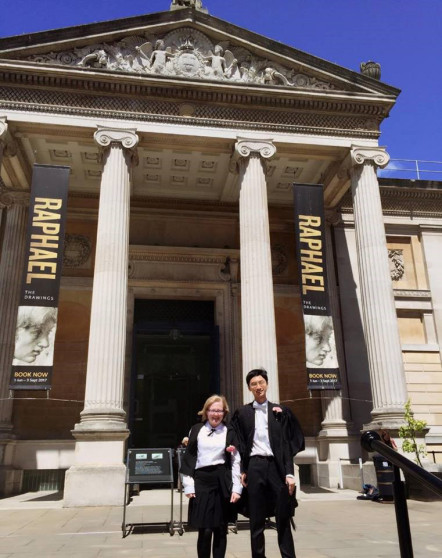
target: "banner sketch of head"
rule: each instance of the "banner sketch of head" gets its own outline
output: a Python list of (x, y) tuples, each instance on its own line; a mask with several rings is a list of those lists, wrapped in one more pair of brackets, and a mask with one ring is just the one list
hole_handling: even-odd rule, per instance
[(52, 307), (30, 306), (19, 306), (16, 330), (14, 356), (13, 365), (18, 366), (52, 366), (54, 349), (55, 328), (57, 317), (57, 308)]
[(330, 316), (310, 315), (304, 315), (305, 329), (306, 360), (308, 368), (338, 368), (332, 319)]

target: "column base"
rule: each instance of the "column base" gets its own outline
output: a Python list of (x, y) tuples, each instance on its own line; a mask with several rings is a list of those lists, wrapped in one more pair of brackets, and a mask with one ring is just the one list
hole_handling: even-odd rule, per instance
[(73, 466), (66, 472), (63, 507), (106, 506), (122, 506), (124, 499), (124, 487), (126, 472), (126, 468), (123, 464), (111, 466), (96, 466), (92, 465), (88, 466)]
[(383, 429), (388, 430), (391, 432), (400, 430), (398, 429), (405, 424), (404, 417), (404, 412), (401, 413), (397, 412), (389, 414), (381, 414), (377, 415), (372, 412), (372, 421), (369, 423), (363, 425), (361, 432), (364, 432), (370, 430), (378, 431)]
[(15, 437), (11, 433), (11, 429), (6, 429), (2, 428), (0, 431), (0, 497), (5, 497), (14, 495), (20, 493), (22, 484), (23, 470), (12, 467), (15, 448)]
[(347, 488), (344, 477), (343, 468), (351, 464), (360, 454), (359, 438), (351, 435), (347, 430), (321, 430), (318, 439), (318, 455), (319, 461), (316, 465), (318, 486), (328, 488)]
[(20, 493), (22, 485), (23, 470), (14, 468), (10, 466), (0, 466), (0, 497), (7, 497), (15, 495)]
[(75, 465), (66, 471), (63, 507), (67, 507), (123, 505), (124, 486), (126, 473), (126, 468), (124, 464), (125, 441), (129, 435), (129, 429), (119, 429), (103, 431), (89, 429), (81, 430), (79, 425), (71, 432), (76, 440), (75, 455)]

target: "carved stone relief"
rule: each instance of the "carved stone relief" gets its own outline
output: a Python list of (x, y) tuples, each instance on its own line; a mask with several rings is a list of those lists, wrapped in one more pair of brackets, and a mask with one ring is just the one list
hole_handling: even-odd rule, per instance
[(310, 89), (335, 89), (332, 84), (300, 73), (269, 60), (261, 58), (244, 48), (234, 46), (228, 41), (214, 43), (203, 33), (191, 28), (181, 28), (170, 32), (163, 36), (131, 36), (114, 43), (99, 43), (67, 51), (28, 56), (26, 60), (39, 63), (91, 68), (151, 75), (179, 76), (191, 78), (252, 83), (273, 86), (285, 86)]
[(403, 278), (405, 271), (403, 252), (403, 250), (399, 249), (389, 249), (388, 253), (390, 268), (390, 272), (392, 281), (398, 281)]
[(85, 265), (91, 254), (91, 242), (90, 238), (84, 235), (76, 234), (66, 234), (65, 237), (64, 253), (63, 258), (63, 265), (66, 267), (81, 267)]

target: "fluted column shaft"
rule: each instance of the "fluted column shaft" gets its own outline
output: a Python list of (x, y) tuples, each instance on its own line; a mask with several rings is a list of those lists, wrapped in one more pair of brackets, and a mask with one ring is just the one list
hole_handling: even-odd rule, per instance
[(321, 399), (323, 416), (322, 429), (331, 429), (339, 428), (347, 430), (350, 419), (350, 409), (348, 397), (347, 379), (343, 346), (339, 305), (339, 296), (335, 278), (335, 268), (333, 256), (333, 245), (332, 241), (331, 224), (326, 224), (326, 243), (327, 265), (328, 278), (327, 279), (331, 312), (333, 318), (336, 348), (340, 372), (341, 384), (341, 391), (331, 390), (327, 390), (321, 391)]
[(29, 202), (29, 194), (18, 192), (4, 192), (0, 197), (0, 206), (6, 209), (6, 220), (0, 262), (0, 314), (1, 318), (0, 339), (0, 437), (5, 435), (12, 430), (11, 418), (12, 412), (12, 400), (8, 400), (9, 387), (15, 340), (15, 330), (23, 269), (23, 263), (26, 240), (27, 206)]
[(130, 203), (130, 181), (131, 151), (139, 141), (134, 131), (99, 129), (95, 135), (96, 142), (105, 149), (103, 155), (104, 165), (101, 183), (91, 317), (85, 398), (85, 407), (81, 414), (81, 426), (95, 428), (99, 422), (102, 428), (124, 427), (125, 414), (123, 408), (124, 363), (125, 356), (127, 290), (128, 244)]
[[(277, 150), (270, 141), (239, 140), (236, 146), (236, 152), (239, 156), (240, 188), (239, 212), (240, 216), (240, 259), (241, 281), (242, 359), (244, 376), (253, 368), (263, 368), (267, 371), (269, 380), (268, 398), (272, 401), (279, 401), (279, 393), (275, 320), (271, 254), (265, 164), (265, 160), (274, 155)], [(249, 401), (251, 395), (245, 390), (245, 401)]]
[(8, 126), (5, 117), (0, 117), (0, 171), (1, 169), (3, 156), (6, 143), (6, 139), (8, 132)]
[(352, 189), (358, 258), (358, 264), (363, 316), (364, 331), (369, 363), (373, 403), (372, 418), (374, 423), (387, 427), (395, 428), (401, 423), (404, 413), (404, 407), (407, 397), (406, 385), (393, 291), (390, 275), (384, 223), (378, 182), (376, 172), (376, 166), (384, 167), (390, 159), (383, 149), (358, 148), (354, 147), (351, 152), (353, 165), (352, 174)]

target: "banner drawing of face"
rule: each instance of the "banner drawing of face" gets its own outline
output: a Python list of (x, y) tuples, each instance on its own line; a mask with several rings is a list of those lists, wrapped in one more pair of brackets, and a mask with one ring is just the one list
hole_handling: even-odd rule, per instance
[(29, 306), (20, 306), (18, 312), (13, 365), (18, 366), (52, 366), (53, 362), (54, 343), (57, 315), (57, 308), (51, 307)]
[(332, 319), (330, 316), (308, 315), (304, 315), (305, 327), (306, 360), (308, 368), (337, 368), (338, 364), (337, 361), (333, 326)]

